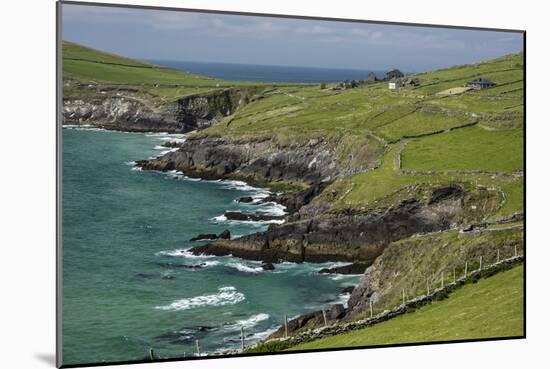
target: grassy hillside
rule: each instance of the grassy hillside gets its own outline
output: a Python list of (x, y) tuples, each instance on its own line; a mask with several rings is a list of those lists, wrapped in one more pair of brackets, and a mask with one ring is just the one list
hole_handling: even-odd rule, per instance
[[(409, 195), (411, 187), (422, 185), (437, 185), (459, 182), (474, 186), (483, 185), (500, 191), (504, 203), (486, 218), (505, 216), (523, 210), (523, 177), (511, 175), (523, 169), (523, 54), (520, 53), (473, 65), (464, 65), (416, 75), (420, 82), (418, 87), (390, 90), (384, 82), (353, 89), (337, 90), (331, 88), (321, 89), (317, 86), (276, 88), (272, 90), (262, 99), (249, 104), (224, 123), (199, 133), (240, 137), (261, 136), (275, 137), (282, 146), (297, 142), (305, 143), (315, 137), (333, 141), (339, 158), (344, 166), (362, 160), (366, 154), (378, 156), (381, 165), (373, 171), (362, 173), (336, 181), (319, 201), (329, 200), (334, 210), (349, 208), (360, 211), (397, 202)], [(489, 78), (499, 85), (482, 91), (462, 89), (462, 93), (455, 95), (439, 95), (442, 91), (463, 86), (470, 80), (479, 77)]]
[[(377, 345), (472, 339), (522, 336), (524, 332), (523, 317), (523, 264), (472, 284), (468, 284), (452, 293), (447, 299), (434, 302), (415, 311), (372, 326), (342, 334), (317, 340), (289, 348), (279, 344), (279, 349), (285, 349), (291, 351)], [(264, 348), (270, 351), (277, 351), (277, 342)]]
[(187, 95), (206, 92), (225, 87), (253, 85), (253, 83), (236, 81), (228, 81), (207, 77), (141, 62), (66, 41), (64, 41), (62, 47), (64, 94), (64, 98), (100, 98), (113, 95), (114, 91), (124, 91), (131, 96), (146, 99), (155, 104), (165, 103)]
[(413, 140), (408, 143), (402, 155), (402, 168), (411, 170), (430, 171), (467, 170), (484, 170), (510, 173), (523, 168), (523, 131), (519, 129), (501, 130), (493, 131), (474, 126), (451, 132), (440, 136), (436, 135)]

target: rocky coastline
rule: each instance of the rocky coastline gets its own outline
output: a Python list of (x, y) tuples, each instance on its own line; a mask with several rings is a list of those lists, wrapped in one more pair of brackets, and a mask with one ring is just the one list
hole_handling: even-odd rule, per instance
[(90, 99), (74, 98), (64, 98), (63, 103), (63, 119), (68, 124), (90, 124), (100, 128), (133, 132), (154, 132), (185, 133), (206, 128), (232, 114), (259, 92), (258, 88), (230, 88), (207, 93), (186, 96), (173, 102), (157, 105), (146, 99), (130, 95), (96, 96)]
[[(243, 88), (222, 90), (211, 94), (189, 96), (158, 108), (152, 107), (145, 102), (126, 98), (110, 98), (99, 101), (65, 100), (63, 114), (66, 121), (125, 131), (185, 133), (195, 131), (182, 143), (169, 143), (174, 150), (158, 158), (137, 161), (135, 165), (144, 170), (167, 171), (179, 171), (190, 177), (239, 180), (256, 185), (279, 189), (261, 201), (281, 203), (289, 213), (283, 216), (248, 213), (227, 212), (223, 215), (228, 219), (240, 221), (279, 221), (283, 224), (271, 224), (266, 231), (232, 239), (229, 234), (200, 234), (191, 241), (208, 241), (189, 250), (196, 255), (234, 256), (245, 259), (261, 261), (265, 270), (276, 268), (273, 264), (285, 261), (301, 263), (348, 262), (346, 266), (323, 269), (319, 273), (362, 274), (372, 266), (390, 243), (416, 235), (450, 230), (462, 223), (468, 210), (467, 201), (473, 196), (459, 184), (432, 188), (428, 198), (419, 199), (412, 196), (388, 207), (374, 211), (331, 210), (330, 197), (319, 200), (320, 195), (331, 183), (340, 178), (377, 167), (377, 158), (369, 158), (356, 165), (343, 165), (337, 154), (336, 143), (332, 139), (313, 138), (303, 144), (284, 144), (271, 137), (225, 137), (201, 134), (200, 130), (221, 122), (245, 104), (258, 91)], [(324, 319), (318, 312), (306, 314), (290, 322), (293, 329), (321, 325)], [(359, 292), (356, 288), (351, 294), (354, 314), (364, 311), (365, 287)], [(350, 310), (342, 304), (336, 304), (329, 309), (329, 319), (334, 321), (348, 316)], [(239, 198), (241, 202), (251, 203), (253, 198)]]

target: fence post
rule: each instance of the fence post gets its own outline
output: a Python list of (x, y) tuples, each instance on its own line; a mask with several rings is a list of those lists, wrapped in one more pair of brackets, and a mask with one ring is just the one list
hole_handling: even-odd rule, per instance
[(444, 272), (441, 272), (441, 288), (445, 287), (444, 286)]
[(402, 291), (402, 295), (403, 305), (405, 305), (405, 298), (406, 300), (405, 295), (405, 290), (403, 287)]
[(500, 259), (500, 249), (497, 249), (497, 263), (499, 263)]
[(514, 257), (517, 257), (518, 256), (517, 249), (517, 245), (514, 245)]
[(369, 300), (370, 314), (371, 319), (373, 316), (373, 307), (372, 296)]
[(453, 269), (453, 282), (456, 283), (456, 266), (454, 266)]
[(326, 327), (328, 325), (326, 311), (324, 309), (322, 310), (324, 325)]
[(426, 278), (426, 283), (427, 293), (427, 297), (430, 293), (429, 278)]
[(241, 326), (241, 350), (244, 351), (244, 328), (245, 327)]
[(154, 352), (153, 348), (149, 348), (149, 356), (151, 361), (154, 361)]
[(468, 263), (466, 260), (465, 265), (465, 270), (464, 275), (465, 279), (467, 278), (468, 270)]
[(201, 353), (200, 352), (200, 346), (198, 338), (196, 341), (196, 348), (197, 354), (200, 358)]
[(287, 315), (285, 312), (284, 317), (284, 322), (285, 334), (285, 338), (289, 337), (288, 336), (288, 322)]
[(482, 256), (480, 256), (479, 263), (480, 261), (479, 267), (479, 271), (483, 270), (482, 269)]

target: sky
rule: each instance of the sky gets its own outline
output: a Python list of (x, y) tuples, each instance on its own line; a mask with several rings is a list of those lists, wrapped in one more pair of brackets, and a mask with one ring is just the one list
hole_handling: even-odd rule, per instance
[(62, 17), (63, 39), (136, 59), (211, 62), (372, 70), (402, 69), (407, 72), (420, 72), (459, 64), (474, 63), (523, 50), (523, 35), (519, 33), (377, 24), (218, 14), (64, 4)]

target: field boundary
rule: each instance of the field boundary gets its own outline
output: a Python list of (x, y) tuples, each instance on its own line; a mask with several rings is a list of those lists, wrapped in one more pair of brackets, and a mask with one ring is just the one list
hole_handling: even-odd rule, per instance
[[(524, 262), (524, 255), (517, 255), (480, 268), (468, 273), (452, 282), (435, 289), (431, 292), (427, 291), (426, 295), (421, 295), (409, 300), (398, 306), (390, 310), (385, 310), (378, 314), (368, 318), (341, 324), (335, 324), (302, 332), (295, 335), (284, 338), (276, 338), (254, 344), (244, 350), (253, 349), (263, 345), (275, 343), (279, 347), (289, 348), (296, 345), (348, 332), (354, 330), (368, 327), (391, 319), (404, 314), (415, 310), (432, 302), (446, 298), (448, 294), (468, 283), (474, 283), (483, 278), (489, 277), (499, 272), (509, 269)], [(237, 350), (231, 350), (220, 353), (223, 355), (233, 355), (241, 352)]]

